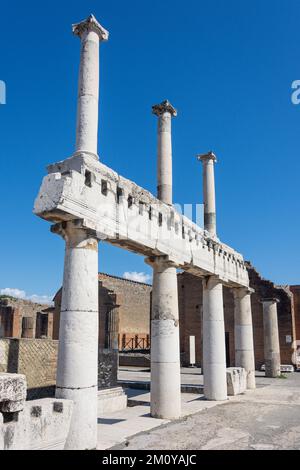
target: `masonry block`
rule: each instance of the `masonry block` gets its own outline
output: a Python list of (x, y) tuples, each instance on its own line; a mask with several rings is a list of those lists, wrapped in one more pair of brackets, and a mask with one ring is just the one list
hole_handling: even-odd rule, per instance
[(26, 377), (22, 374), (0, 373), (0, 412), (9, 412), (11, 413), (20, 411), (24, 408), (26, 397)]
[(231, 368), (227, 368), (226, 372), (227, 380), (227, 393), (229, 396), (241, 394), (245, 392), (247, 388), (247, 378), (245, 369), (238, 367), (229, 367)]

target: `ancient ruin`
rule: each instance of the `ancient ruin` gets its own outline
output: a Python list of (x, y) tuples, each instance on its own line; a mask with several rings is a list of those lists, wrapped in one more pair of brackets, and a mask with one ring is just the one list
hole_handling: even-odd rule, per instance
[(227, 396), (224, 322), (222, 284), (238, 290), (240, 294), (236, 295), (237, 322), (236, 347), (240, 352), (238, 365), (246, 369), (248, 387), (255, 387), (249, 282), (247, 271), (242, 255), (220, 241), (216, 234), (214, 198), (213, 153), (200, 157), (205, 167), (204, 178), (205, 228), (201, 228), (177, 212), (172, 205), (172, 170), (171, 119), (177, 113), (168, 100), (152, 107), (153, 111), (158, 117), (158, 198), (133, 182), (124, 178), (99, 161), (97, 146), (99, 79), (99, 43), (108, 39), (108, 33), (92, 15), (86, 20), (73, 26), (73, 32), (80, 37), (81, 42), (76, 143), (75, 153), (69, 158), (49, 166), (34, 207), (35, 214), (53, 223), (52, 231), (65, 239), (66, 246), (62, 298), (56, 393), (57, 398), (73, 400), (74, 408), (66, 448), (73, 449), (95, 448), (97, 441), (97, 360), (98, 330), (98, 241), (105, 241), (145, 256), (146, 262), (153, 266), (153, 277), (151, 333), (151, 414), (156, 417), (177, 418), (181, 415), (180, 388), (179, 332), (176, 268), (180, 268), (202, 278), (204, 301), (203, 318), (204, 340), (203, 348), (204, 394), (209, 400), (225, 400)]

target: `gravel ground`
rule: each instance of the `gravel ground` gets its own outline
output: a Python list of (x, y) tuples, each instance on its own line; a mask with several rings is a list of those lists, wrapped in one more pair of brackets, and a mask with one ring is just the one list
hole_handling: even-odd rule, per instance
[(114, 448), (116, 449), (175, 450), (238, 450), (253, 449), (259, 450), (300, 449), (300, 373), (287, 374), (287, 379), (268, 379), (258, 378), (258, 389), (239, 396), (227, 402), (189, 417), (132, 437), (123, 445)]

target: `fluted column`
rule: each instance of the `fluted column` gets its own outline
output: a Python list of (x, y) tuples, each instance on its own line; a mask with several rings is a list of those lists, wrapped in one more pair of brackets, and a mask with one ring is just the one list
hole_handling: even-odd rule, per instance
[(255, 364), (254, 357), (253, 334), (251, 300), (251, 293), (254, 292), (252, 289), (240, 287), (242, 288), (233, 288), (234, 300), (234, 325), (235, 347), (235, 366), (244, 368), (246, 370), (247, 378), (247, 389), (253, 389), (256, 387), (255, 380)]
[(77, 114), (76, 139), (76, 153), (88, 153), (98, 159), (97, 148), (98, 120), (99, 79), (99, 43), (108, 39), (109, 34), (98, 22), (92, 14), (87, 19), (79, 23), (73, 25), (73, 33), (81, 38), (81, 48), (78, 91)]
[(113, 305), (115, 306), (111, 306), (110, 310), (108, 312), (108, 332), (107, 345), (109, 349), (117, 350), (118, 352), (119, 348), (118, 340), (119, 330), (119, 305)]
[(280, 349), (279, 336), (278, 325), (277, 308), (277, 304), (279, 300), (275, 298), (262, 299), (263, 309), (264, 339), (265, 372), (266, 377), (278, 377), (281, 371), (280, 368)]
[(204, 395), (209, 400), (227, 400), (226, 364), (225, 335), (223, 300), (223, 288), (222, 284), (218, 278), (213, 275), (203, 279), (203, 364), (204, 386)]
[(52, 231), (63, 236), (66, 244), (65, 252), (64, 271), (60, 320), (56, 389), (56, 397), (73, 400), (74, 406), (70, 428), (65, 448), (74, 450), (79, 449), (91, 449), (96, 448), (97, 440), (97, 391), (98, 353), (98, 241), (87, 230), (82, 228), (80, 220), (60, 223), (52, 227)]

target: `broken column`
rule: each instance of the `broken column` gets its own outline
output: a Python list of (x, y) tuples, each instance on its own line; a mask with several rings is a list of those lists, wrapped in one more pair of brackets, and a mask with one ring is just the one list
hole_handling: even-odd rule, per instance
[(263, 314), (264, 336), (264, 346), (265, 368), (265, 373), (266, 377), (272, 377), (274, 378), (280, 376), (280, 349), (279, 336), (278, 325), (277, 308), (277, 304), (279, 300), (275, 298), (268, 298), (262, 300), (263, 306)]
[(76, 138), (76, 153), (86, 152), (98, 160), (97, 149), (98, 121), (99, 80), (99, 43), (108, 39), (109, 34), (97, 21), (92, 14), (87, 19), (79, 23), (73, 25), (73, 33), (81, 38), (81, 51), (78, 90), (77, 115)]
[(97, 440), (97, 388), (98, 358), (98, 240), (84, 228), (82, 228), (81, 221), (69, 221), (54, 225), (52, 231), (63, 236), (66, 242), (60, 323), (57, 371), (56, 390), (56, 398), (65, 398), (74, 401), (74, 409), (69, 433), (66, 444), (66, 449), (91, 449), (96, 448)]
[[(151, 415), (156, 418), (175, 419), (181, 416), (180, 360), (179, 339), (179, 321), (176, 265), (166, 256), (157, 256), (146, 260), (153, 268), (152, 306), (151, 321)], [(171, 104), (167, 100), (152, 107), (152, 112), (158, 116), (157, 147), (157, 155), (158, 199), (172, 206), (172, 154), (171, 131), (171, 119), (178, 114)]]
[(204, 386), (204, 394), (207, 400), (227, 400), (226, 367), (225, 336), (223, 301), (223, 286), (219, 279), (215, 276), (209, 276), (203, 280), (203, 364)]
[(217, 160), (213, 152), (209, 152), (209, 153), (197, 156), (198, 160), (202, 161), (203, 165), (203, 191), (204, 213), (204, 229), (208, 231), (212, 236), (216, 236), (216, 214), (215, 191), (214, 166), (214, 164)]
[(251, 294), (254, 290), (247, 288), (233, 288), (234, 298), (234, 326), (235, 348), (235, 366), (244, 368), (246, 372), (247, 382), (247, 389), (255, 389), (255, 363), (254, 358), (253, 333), (251, 303)]

